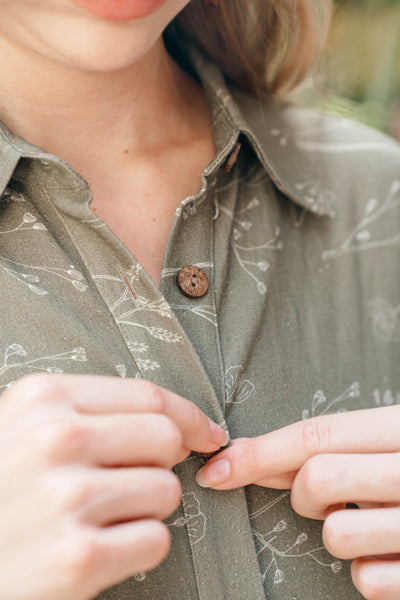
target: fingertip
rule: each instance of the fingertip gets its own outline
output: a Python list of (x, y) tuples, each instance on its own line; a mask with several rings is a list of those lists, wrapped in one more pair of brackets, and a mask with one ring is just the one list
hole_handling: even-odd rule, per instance
[(224, 459), (218, 459), (211, 462), (197, 472), (196, 480), (199, 485), (204, 488), (216, 487), (227, 482), (231, 474), (231, 467), (229, 462)]
[(229, 433), (209, 418), (210, 436), (210, 441), (214, 444), (219, 448), (226, 446), (229, 443), (230, 439)]

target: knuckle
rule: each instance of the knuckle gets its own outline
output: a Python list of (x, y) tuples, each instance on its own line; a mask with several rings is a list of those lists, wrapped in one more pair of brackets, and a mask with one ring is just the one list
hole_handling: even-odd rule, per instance
[(88, 531), (80, 532), (70, 536), (70, 539), (64, 540), (63, 546), (62, 557), (63, 570), (69, 581), (77, 582), (77, 583), (86, 581), (87, 577), (93, 573), (101, 561), (103, 552), (95, 537), (94, 533)]
[(171, 546), (171, 536), (168, 528), (165, 524), (158, 522), (154, 522), (149, 533), (149, 541), (152, 548), (152, 564), (146, 567), (146, 570), (153, 568), (162, 562), (169, 553)]
[(64, 469), (59, 470), (61, 471), (53, 470), (44, 475), (42, 481), (42, 488), (55, 506), (57, 513), (66, 514), (77, 511), (87, 504), (92, 500), (95, 493), (91, 481), (86, 477), (69, 472), (66, 473)]
[(169, 418), (161, 414), (158, 418), (160, 423), (159, 430), (159, 441), (163, 447), (165, 447), (169, 452), (174, 454), (180, 452), (183, 443), (182, 439), (182, 435), (180, 431), (173, 421)]
[(171, 472), (165, 472), (165, 476), (162, 484), (163, 488), (160, 497), (166, 502), (168, 509), (168, 513), (172, 513), (177, 509), (180, 504), (182, 497), (182, 488), (179, 480), (177, 476)]
[(369, 564), (359, 560), (355, 560), (352, 564), (351, 568), (352, 578), (355, 586), (366, 600), (382, 600), (383, 596), (382, 582), (372, 576)]
[(198, 408), (194, 404), (189, 404), (188, 407), (190, 423), (191, 430), (192, 434), (196, 435), (202, 432), (204, 426), (204, 422), (202, 414)]
[(143, 388), (143, 393), (146, 399), (148, 406), (148, 410), (153, 413), (163, 413), (165, 409), (165, 391), (157, 385), (149, 381), (138, 381), (139, 385)]
[(299, 441), (302, 447), (306, 449), (311, 455), (321, 452), (327, 452), (331, 447), (332, 436), (331, 429), (331, 423), (328, 417), (320, 418), (316, 417), (303, 421), (300, 433), (300, 439)]
[(300, 470), (296, 480), (296, 486), (300, 485), (304, 494), (316, 498), (321, 502), (328, 501), (331, 496), (332, 490), (334, 486), (332, 470), (329, 467), (328, 461), (324, 455), (317, 455), (310, 458), (303, 466)]
[(65, 385), (61, 376), (47, 374), (45, 373), (37, 373), (24, 376), (13, 386), (13, 392), (17, 393), (26, 407), (41, 405), (47, 402), (65, 398)]
[(67, 419), (69, 420), (53, 419), (41, 424), (36, 431), (36, 435), (40, 449), (42, 455), (51, 461), (58, 461), (77, 454), (81, 454), (86, 444), (89, 434), (89, 430), (84, 425), (77, 420)]
[(258, 442), (256, 437), (255, 439), (250, 439), (245, 445), (237, 447), (237, 451), (234, 446), (232, 449), (235, 454), (236, 450), (238, 454), (238, 462), (245, 466), (247, 465), (251, 465), (251, 469), (256, 473), (262, 473), (264, 469), (263, 466), (263, 459), (264, 453), (259, 441)]
[(322, 535), (324, 544), (329, 553), (338, 558), (344, 559), (349, 558), (349, 545), (351, 542), (351, 538), (347, 532), (346, 529), (341, 526), (341, 522), (336, 513), (331, 513), (326, 519), (323, 526)]

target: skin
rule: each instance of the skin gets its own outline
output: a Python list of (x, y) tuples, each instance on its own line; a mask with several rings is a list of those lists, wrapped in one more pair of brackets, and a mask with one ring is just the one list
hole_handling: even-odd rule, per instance
[(167, 0), (161, 7), (145, 17), (126, 21), (113, 21), (97, 17), (70, 0), (0, 0), (0, 119), (20, 136), (65, 160), (89, 182), (93, 195), (92, 209), (104, 220), (132, 252), (159, 285), (165, 246), (176, 209), (182, 200), (200, 189), (202, 171), (215, 156), (209, 109), (201, 86), (178, 66), (167, 53), (160, 34), (189, 0)]
[(169, 530), (161, 521), (175, 511), (181, 500), (180, 482), (170, 469), (187, 457), (191, 450), (214, 453), (226, 440), (226, 434), (191, 403), (148, 382), (96, 376), (52, 376), (36, 374), (23, 378), (2, 395), (0, 415), (0, 480), (2, 484), (0, 504), (0, 567), (1, 579), (0, 598), (6, 600), (87, 600), (102, 590), (138, 572), (152, 569), (165, 558), (170, 546)]
[[(400, 596), (400, 463), (398, 427), (400, 416), (400, 405), (319, 417), (296, 423), (256, 438), (235, 440), (230, 448), (220, 453), (198, 472), (197, 478), (200, 485), (220, 490), (227, 490), (252, 484), (279, 489), (291, 489), (291, 500), (294, 511), (305, 517), (324, 520), (323, 539), (328, 550), (339, 559), (355, 559), (352, 564), (353, 583), (367, 600), (398, 600)], [(345, 508), (347, 503), (357, 504), (361, 510)]]

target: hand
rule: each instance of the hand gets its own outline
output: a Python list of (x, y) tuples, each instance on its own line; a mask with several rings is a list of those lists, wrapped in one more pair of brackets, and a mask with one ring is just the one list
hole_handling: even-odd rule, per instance
[[(324, 519), (323, 538), (327, 549), (336, 557), (342, 559), (355, 559), (352, 565), (352, 575), (355, 586), (367, 600), (400, 600), (400, 406), (388, 407), (330, 415), (309, 419), (256, 438), (235, 440), (232, 446), (215, 456), (198, 473), (199, 485), (222, 490), (253, 484), (280, 489), (291, 489), (292, 508), (302, 516), (314, 519)], [(345, 510), (347, 502), (358, 504), (361, 509)]]
[(0, 401), (0, 600), (87, 600), (106, 588), (138, 572), (152, 569), (164, 559), (169, 550), (170, 540), (168, 529), (161, 521), (178, 507), (181, 497), (180, 483), (170, 469), (192, 451), (214, 452), (226, 442), (226, 434), (191, 403), (148, 382), (95, 376), (41, 375), (26, 376), (4, 393)]

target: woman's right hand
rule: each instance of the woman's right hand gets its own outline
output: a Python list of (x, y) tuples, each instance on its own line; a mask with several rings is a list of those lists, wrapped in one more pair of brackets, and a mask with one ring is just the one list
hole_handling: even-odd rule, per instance
[(154, 568), (166, 557), (170, 546), (169, 530), (161, 521), (174, 512), (181, 501), (180, 483), (170, 469), (193, 451), (213, 453), (226, 442), (225, 433), (190, 402), (146, 381), (95, 376), (35, 374), (22, 378), (0, 397), (0, 600), (88, 600), (103, 590), (136, 573)]

